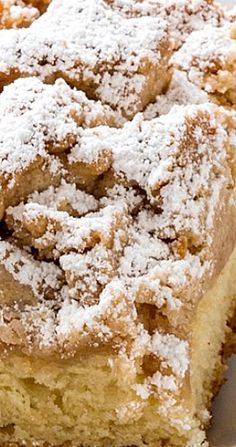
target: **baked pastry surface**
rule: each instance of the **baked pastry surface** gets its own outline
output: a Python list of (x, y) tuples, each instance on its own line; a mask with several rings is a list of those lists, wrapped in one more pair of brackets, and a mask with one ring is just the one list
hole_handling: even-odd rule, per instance
[[(53, 0), (49, 2), (24, 2), (24, 7), (37, 8), (38, 18), (27, 28), (14, 23), (0, 32), (0, 152), (0, 444), (4, 446), (145, 447), (207, 447), (205, 428), (210, 424), (210, 404), (221, 383), (224, 370), (222, 347), (230, 339), (231, 323), (236, 307), (236, 287), (234, 279), (236, 244), (236, 196), (235, 177), (236, 117), (230, 85), (223, 101), (220, 85), (223, 68), (234, 62), (234, 27), (218, 4), (211, 1), (105, 1)], [(215, 70), (199, 43), (209, 38), (216, 35), (212, 57), (220, 61), (219, 70)]]

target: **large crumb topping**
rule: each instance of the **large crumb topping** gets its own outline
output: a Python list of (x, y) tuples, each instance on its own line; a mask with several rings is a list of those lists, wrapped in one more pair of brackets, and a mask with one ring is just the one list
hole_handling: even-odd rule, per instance
[(219, 93), (224, 94), (229, 90), (235, 88), (235, 81), (236, 41), (236, 35), (235, 30), (231, 23), (222, 27), (216, 28), (211, 25), (205, 26), (202, 30), (193, 32), (186, 40), (184, 44), (176, 54), (172, 57), (172, 63), (180, 69), (186, 71), (189, 80), (204, 89), (210, 93)]
[(225, 12), (217, 2), (210, 0), (139, 0), (135, 1), (131, 0), (104, 0), (111, 6), (125, 15), (133, 17), (146, 15), (155, 16), (160, 16), (168, 22), (169, 29), (172, 37), (175, 41), (176, 47), (180, 45), (192, 31), (203, 29), (207, 23), (216, 26), (222, 25), (225, 21)]
[(0, 0), (0, 28), (17, 28), (26, 27), (30, 25), (35, 19), (39, 17), (39, 10), (31, 5), (25, 4), (25, 2), (20, 0)]
[[(43, 80), (50, 82), (61, 76), (83, 90), (131, 116), (142, 108), (149, 99), (151, 92), (145, 93), (147, 79), (152, 72), (162, 67), (161, 77), (165, 78), (164, 74), (171, 51), (173, 45), (169, 38), (167, 22), (158, 16), (154, 17), (145, 16), (134, 18), (128, 18), (124, 17), (107, 6), (103, 0), (93, 1), (85, 0), (54, 0), (48, 8), (47, 12), (34, 22), (30, 28), (17, 30), (0, 30), (0, 83), (8, 82), (13, 78), (18, 77), (23, 74), (28, 76), (37, 75)], [(160, 92), (166, 82), (161, 79), (154, 80), (152, 74), (152, 86), (153, 94)]]
[[(23, 140), (21, 151), (10, 151), (10, 145), (7, 153), (11, 155), (11, 163), (2, 164), (3, 179), (10, 173), (13, 182), (17, 171), (24, 172), (26, 164), (31, 162), (31, 157), (43, 156), (62, 164), (61, 177), (57, 184), (24, 195), (24, 201), (16, 205), (11, 197), (3, 220), (8, 232), (2, 241), (0, 262), (3, 272), (13, 278), (15, 294), (22, 298), (15, 301), (11, 321), (19, 320), (21, 314), (21, 329), (14, 336), (14, 343), (31, 351), (34, 347), (43, 352), (48, 349), (60, 352), (62, 356), (74, 355), (83, 343), (94, 345), (110, 342), (123, 346), (128, 341), (134, 357), (143, 352), (152, 359), (160, 358), (160, 369), (144, 383), (148, 390), (177, 390), (189, 365), (189, 345), (181, 325), (190, 319), (195, 305), (203, 292), (205, 282), (214, 272), (214, 258), (215, 224), (223, 196), (229, 199), (234, 186), (234, 158), (230, 149), (235, 142), (235, 114), (209, 103), (189, 106), (176, 106), (166, 115), (147, 121), (140, 115), (120, 128), (102, 126), (87, 128), (80, 119), (91, 103), (81, 94), (69, 89), (63, 81), (57, 81), (55, 86), (45, 86), (39, 80), (19, 80), (3, 92), (5, 115), (33, 130), (35, 137), (28, 142), (35, 144), (27, 156), (27, 143)], [(12, 328), (7, 320), (11, 303), (3, 305), (3, 339), (13, 339)], [(75, 175), (77, 167), (86, 166), (87, 171), (83, 181)], [(68, 135), (74, 135), (69, 145), (61, 146), (61, 141), (68, 141)], [(11, 100), (18, 94), (24, 98), (21, 102)], [(45, 146), (45, 138), (50, 138), (50, 147)], [(57, 112), (57, 126), (54, 115), (53, 109)], [(136, 344), (138, 336), (140, 341), (138, 350)], [(4, 292), (6, 304), (7, 288)], [(149, 312), (154, 313), (151, 321)]]

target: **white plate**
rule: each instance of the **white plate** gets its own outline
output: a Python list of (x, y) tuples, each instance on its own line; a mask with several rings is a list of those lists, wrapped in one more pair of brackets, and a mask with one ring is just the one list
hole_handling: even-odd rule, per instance
[(233, 356), (228, 363), (229, 367), (226, 375), (227, 381), (221, 390), (218, 396), (215, 400), (213, 407), (213, 423), (212, 428), (209, 432), (209, 439), (211, 447), (236, 447), (236, 379), (236, 356)]

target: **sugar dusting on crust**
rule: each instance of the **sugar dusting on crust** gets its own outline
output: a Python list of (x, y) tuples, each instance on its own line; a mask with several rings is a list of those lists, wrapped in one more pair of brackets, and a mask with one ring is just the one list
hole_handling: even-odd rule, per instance
[(184, 341), (180, 341), (176, 336), (169, 334), (164, 335), (156, 332), (152, 338), (152, 344), (151, 349), (154, 355), (155, 355), (161, 359), (162, 365), (164, 367), (168, 367), (172, 368), (173, 372), (182, 377), (184, 376), (188, 367), (188, 360), (187, 362), (188, 354), (188, 343)]
[(144, 119), (150, 120), (159, 116), (165, 114), (169, 113), (172, 107), (176, 105), (201, 104), (207, 103), (209, 100), (208, 94), (197, 86), (189, 81), (186, 73), (176, 70), (174, 70), (171, 82), (167, 92), (164, 94), (157, 97), (155, 102), (149, 105), (145, 110), (143, 114)]
[[(111, 153), (112, 163), (112, 168), (119, 177), (130, 184), (134, 183), (145, 191), (154, 207), (160, 211), (152, 216), (156, 221), (156, 230), (161, 237), (174, 238), (183, 231), (194, 243), (194, 239), (201, 241), (202, 230), (200, 221), (210, 213), (207, 203), (207, 191), (210, 186), (212, 196), (214, 191), (216, 198), (220, 192), (222, 185), (222, 179), (218, 179), (218, 172), (225, 172), (224, 160), (227, 155), (223, 147), (227, 134), (222, 125), (218, 128), (216, 110), (212, 104), (199, 106), (175, 107), (169, 114), (152, 121), (144, 121), (141, 115), (136, 117), (132, 123), (126, 123), (122, 129), (114, 130), (102, 127), (94, 130), (82, 130), (79, 144), (74, 147), (68, 157), (69, 163), (74, 163), (80, 161), (88, 161), (88, 154), (92, 155), (89, 150), (90, 146), (98, 148), (102, 145)], [(195, 160), (195, 151), (199, 153), (199, 160)], [(209, 152), (205, 151), (208, 146), (213, 147)], [(93, 156), (98, 157), (95, 152)]]
[[(49, 248), (52, 253), (53, 258), (58, 258), (61, 254), (73, 251), (80, 253), (92, 247), (98, 242), (108, 248), (112, 247), (113, 243), (114, 235), (117, 226), (125, 227), (128, 223), (126, 207), (119, 206), (108, 206), (98, 211), (79, 218), (72, 217), (66, 212), (49, 209), (46, 206), (31, 202), (27, 205), (21, 204), (15, 207), (9, 207), (7, 211), (7, 219), (9, 227), (11, 228), (11, 218), (13, 219), (12, 228), (19, 222), (20, 227), (20, 231), (24, 229), (30, 233), (32, 228), (32, 236), (35, 237), (35, 248), (43, 250)], [(32, 244), (34, 247), (34, 240)]]
[[(62, 79), (57, 80), (54, 85), (47, 85), (35, 78), (19, 79), (9, 86), (5, 88), (1, 96), (0, 109), (1, 120), (0, 127), (0, 188), (1, 192), (0, 203), (0, 215), (2, 215), (12, 195), (19, 194), (22, 199), (25, 194), (37, 188), (41, 190), (53, 183), (53, 177), (59, 178), (63, 176), (65, 171), (62, 160), (58, 156), (75, 144), (79, 136), (79, 127), (93, 127), (100, 124), (119, 125), (116, 114), (107, 106), (103, 106), (99, 103), (88, 99), (83, 92), (71, 89)], [(28, 176), (30, 170), (34, 171), (33, 178), (29, 181)], [(47, 182), (43, 180), (43, 175), (47, 177)]]
[(75, 215), (79, 217), (97, 209), (98, 207), (98, 201), (91, 195), (87, 194), (87, 193), (76, 188), (76, 185), (72, 183), (68, 183), (62, 178), (61, 184), (57, 187), (51, 186), (47, 189), (41, 192), (36, 191), (28, 198), (29, 202), (35, 203), (44, 206), (48, 209), (48, 208), (53, 209), (60, 211), (65, 211), (69, 210), (69, 214)]
[(174, 39), (177, 47), (181, 44), (192, 31), (202, 29), (207, 23), (216, 26), (221, 26), (225, 21), (225, 11), (219, 4), (211, 0), (144, 0), (133, 1), (131, 0), (104, 0), (111, 6), (127, 16), (137, 16), (148, 15), (153, 16), (157, 15), (168, 21), (168, 24), (171, 35)]
[[(210, 277), (214, 268), (213, 254), (215, 216), (219, 210), (222, 194), (235, 185), (230, 171), (234, 163), (226, 149), (234, 140), (235, 117), (233, 112), (229, 112), (212, 104), (174, 107), (170, 113), (150, 121), (144, 121), (141, 115), (120, 129), (104, 127), (92, 129), (80, 129), (80, 139), (70, 151), (72, 163), (85, 158), (92, 166), (97, 156), (90, 141), (102, 141), (110, 153), (111, 165), (97, 184), (113, 179), (117, 185), (105, 188), (105, 195), (95, 198), (63, 180), (59, 187), (51, 187), (43, 192), (30, 194), (25, 202), (7, 209), (5, 222), (13, 233), (12, 237), (19, 244), (27, 246), (28, 254), (17, 250), (7, 260), (8, 271), (27, 284), (31, 269), (35, 272), (31, 286), (35, 295), (39, 297), (35, 284), (42, 283), (44, 268), (51, 265), (60, 278), (61, 284), (56, 295), (31, 306), (26, 303), (21, 321), (29, 339), (28, 350), (36, 344), (40, 350), (49, 349), (59, 350), (63, 356), (74, 355), (81, 343), (89, 343), (94, 346), (116, 340), (122, 353), (124, 340), (128, 341), (131, 359), (145, 354), (159, 360), (160, 368), (147, 379), (136, 393), (177, 393), (189, 366), (189, 341), (181, 338), (176, 330), (181, 319), (191, 318), (191, 306), (185, 304), (198, 301), (205, 277)], [(156, 309), (157, 315), (153, 320), (154, 327), (150, 330), (147, 309)], [(29, 256), (33, 246), (42, 261), (33, 261)], [(18, 256), (22, 256), (22, 262), (17, 262), (17, 275), (14, 268)], [(56, 258), (58, 266), (53, 263)]]
[[(127, 116), (133, 116), (135, 112), (142, 110), (144, 106), (165, 88), (167, 82), (164, 78), (168, 70), (167, 63), (174, 44), (177, 48), (193, 30), (200, 29), (207, 23), (217, 26), (225, 22), (224, 13), (218, 4), (207, 0), (174, 0), (155, 2), (150, 0), (143, 2), (117, 1), (106, 1), (100, 0), (96, 2), (68, 0), (66, 3), (61, 0), (53, 0), (46, 13), (26, 30), (1, 30), (0, 35), (0, 71), (3, 84), (21, 75), (37, 75), (42, 79), (51, 82), (60, 75), (75, 85), (120, 110)], [(158, 71), (158, 80), (152, 75), (149, 91), (146, 93), (148, 73)]]
[[(42, 79), (51, 81), (58, 77), (62, 76), (76, 86), (92, 93), (106, 103), (131, 114), (140, 109), (140, 96), (145, 88), (148, 74), (146, 70), (157, 70), (159, 65), (165, 61), (163, 70), (167, 70), (167, 62), (171, 52), (172, 44), (169, 40), (167, 22), (159, 17), (150, 17), (126, 18), (111, 9), (101, 0), (94, 2), (79, 0), (54, 0), (48, 8), (47, 12), (42, 16), (28, 29), (0, 31), (0, 71), (4, 79), (12, 72), (20, 74), (37, 75)], [(157, 88), (153, 81), (151, 89)], [(163, 83), (159, 80), (158, 85)]]
[(48, 158), (48, 153), (46, 147), (51, 141), (56, 142), (60, 142), (76, 134), (77, 130), (77, 125), (75, 121), (71, 116), (73, 109), (78, 113), (81, 109), (81, 105), (73, 101), (73, 96), (76, 96), (62, 80), (58, 80), (54, 86), (48, 86), (43, 84), (35, 78), (29, 79), (19, 79), (11, 86), (7, 87), (1, 95), (0, 112), (1, 117), (0, 130), (1, 139), (0, 140), (0, 172), (1, 176), (14, 175), (15, 172), (22, 170), (33, 162), (38, 156)]
[(39, 13), (38, 9), (30, 5), (25, 5), (24, 1), (18, 0), (0, 0), (0, 28), (17, 28), (26, 27), (30, 25), (35, 19), (39, 17)]

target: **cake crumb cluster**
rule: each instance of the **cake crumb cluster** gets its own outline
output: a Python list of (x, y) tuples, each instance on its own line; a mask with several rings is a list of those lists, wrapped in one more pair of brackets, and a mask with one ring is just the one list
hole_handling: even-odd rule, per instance
[(236, 27), (230, 23), (228, 23), (224, 26), (216, 28), (209, 24), (199, 31), (195, 31), (188, 37), (183, 45), (173, 57), (172, 61), (175, 67), (187, 73), (188, 80), (207, 92), (215, 95), (223, 103), (224, 99), (230, 106), (235, 105), (235, 76), (236, 54)]
[(9, 28), (21, 28), (28, 27), (35, 20), (39, 17), (40, 13), (44, 11), (51, 0), (26, 1), (22, 0), (0, 0), (0, 29)]
[(211, 0), (161, 0), (157, 1), (149, 0), (140, 0), (136, 1), (128, 0), (104, 0), (111, 6), (126, 16), (130, 17), (145, 16), (159, 16), (166, 20), (167, 20), (171, 35), (175, 42), (175, 47), (178, 48), (185, 41), (186, 37), (194, 31), (202, 29), (207, 23), (211, 23), (212, 25), (217, 27), (223, 25), (226, 20), (226, 15), (224, 10), (215, 2)]
[(28, 193), (45, 189), (52, 184), (58, 183), (63, 176), (63, 158), (56, 155), (64, 152), (74, 145), (79, 138), (79, 127), (91, 127), (101, 124), (118, 125), (116, 114), (107, 106), (102, 106), (99, 102), (89, 101), (83, 92), (72, 90), (63, 80), (59, 80), (53, 85), (47, 85), (35, 78), (20, 79), (5, 89), (1, 96), (0, 113), (1, 117), (0, 164), (0, 189), (1, 193), (0, 204), (0, 215), (2, 216), (6, 207), (14, 200), (23, 199)]
[(144, 108), (147, 103), (166, 86), (169, 79), (167, 64), (173, 48), (173, 44), (168, 32), (168, 23), (159, 16), (152, 17), (146, 16), (128, 19), (117, 13), (107, 6), (103, 0), (92, 2), (88, 0), (69, 0), (65, 2), (58, 0), (54, 0), (49, 6), (47, 11), (27, 29), (0, 31), (0, 84), (22, 76), (38, 76), (46, 82), (52, 82), (60, 76), (71, 84), (83, 90), (96, 99), (100, 99), (130, 117)]

